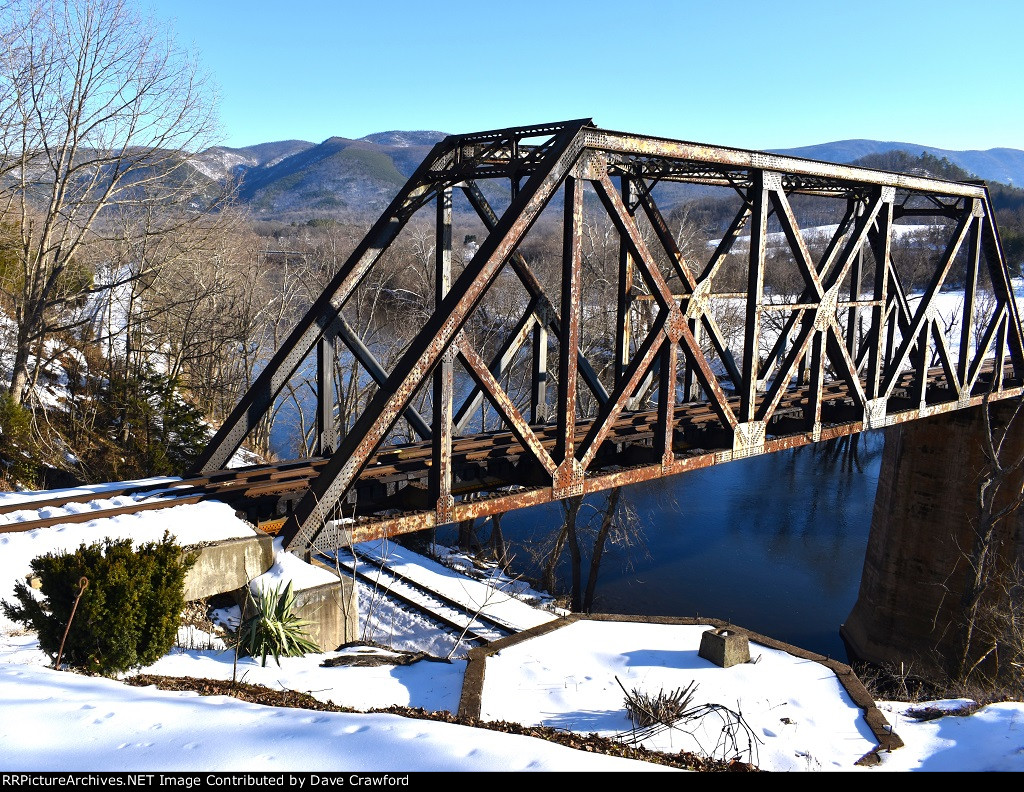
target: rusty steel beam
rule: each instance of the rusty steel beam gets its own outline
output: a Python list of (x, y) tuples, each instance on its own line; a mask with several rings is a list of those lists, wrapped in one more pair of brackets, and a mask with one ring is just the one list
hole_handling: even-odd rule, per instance
[[(335, 404), (325, 356), (319, 369), (318, 450), (327, 456), (285, 473), (263, 473), (223, 486), (234, 498), (287, 496), (295, 507), (281, 530), (290, 551), (301, 552), (348, 538), (409, 531), (555, 500), (967, 407), (983, 399), (1018, 397), (1024, 384), (1024, 339), (987, 187), (598, 129), (588, 119), (451, 136), (435, 147), (279, 350), (212, 441), (197, 469), (210, 475), (202, 492), (212, 492), (219, 470), (314, 348), (328, 352), (333, 333), (346, 344), (377, 388), (340, 440), (329, 421)], [(342, 317), (346, 302), (415, 213), (435, 201), (435, 310), (388, 372)], [(740, 203), (717, 245), (687, 262), (658, 203), (661, 182), (721, 186)], [(911, 277), (894, 252), (899, 218), (938, 219), (947, 238), (922, 295), (910, 294)], [(488, 362), (473, 347), (466, 327), (499, 297), (491, 288), (504, 270), (529, 301), (523, 314), (502, 322)], [(452, 271), (453, 189), (459, 187), (487, 234), (458, 274)], [(561, 189), (562, 253), (554, 268), (524, 243), (542, 212)], [(964, 322), (954, 336), (936, 318), (937, 299), (952, 289), (950, 273), (963, 264)], [(801, 223), (805, 205), (823, 199), (840, 223), (818, 248)], [(583, 244), (584, 223), (606, 223), (614, 263), (601, 270)], [(472, 415), (485, 398), (502, 424), (500, 431), (469, 430)], [(732, 299), (742, 307), (743, 333), (725, 334), (718, 310)], [(777, 256), (797, 278), (791, 294), (770, 291)], [(499, 216), (479, 185), (499, 180), (512, 198)], [(423, 441), (397, 446), (393, 427), (404, 414)], [(428, 421), (412, 408), (412, 399), (428, 380), (432, 395)], [(591, 344), (589, 324), (604, 311), (602, 343)], [(609, 279), (613, 305), (590, 279), (590, 272)], [(768, 337), (769, 320), (782, 329), (777, 339)], [(549, 371), (548, 354), (557, 350), (557, 369)], [(992, 301), (978, 295), (990, 281)]]
[(377, 392), (318, 478), (313, 483), (282, 530), (287, 547), (308, 546), (328, 518), (338, 501), (345, 496), (371, 455), (384, 440), (386, 434), (419, 385), (421, 378), (430, 372), (438, 359), (448, 348), (500, 267), (508, 260), (519, 241), (536, 219), (583, 150), (578, 135), (582, 124), (559, 131), (552, 161), (546, 169), (536, 171), (461, 274), (448, 295), (396, 365), (387, 389), (382, 388)]
[(563, 309), (561, 333), (558, 338), (559, 349), (558, 399), (556, 408), (557, 422), (557, 441), (554, 456), (558, 465), (553, 477), (552, 488), (557, 498), (577, 496), (582, 486), (583, 473), (575, 457), (577, 390), (582, 280), (582, 238), (583, 184), (574, 173), (565, 179), (565, 193), (563, 219), (562, 285), (561, 302)]
[(335, 422), (334, 408), (336, 401), (334, 375), (335, 353), (333, 333), (326, 333), (317, 344), (316, 390), (317, 394), (315, 455), (320, 456), (329, 454), (334, 450), (337, 440), (337, 428)]
[[(435, 504), (436, 518), (441, 525), (452, 521), (454, 501), (452, 493), (452, 452), (453, 420), (452, 413), (454, 374), (453, 350), (445, 350), (433, 374), (431, 467), (429, 479), (430, 494)], [(451, 188), (444, 188), (437, 192), (436, 205), (435, 275), (435, 305), (440, 305), (450, 292), (452, 273), (452, 197)]]

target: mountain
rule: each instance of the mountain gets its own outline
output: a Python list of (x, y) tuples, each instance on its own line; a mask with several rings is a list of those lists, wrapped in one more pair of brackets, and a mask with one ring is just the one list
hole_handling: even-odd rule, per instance
[[(304, 221), (318, 217), (357, 215), (377, 217), (435, 144), (446, 136), (444, 132), (391, 130), (353, 139), (334, 136), (318, 144), (297, 140), (271, 142), (240, 148), (215, 147), (201, 153), (197, 167), (209, 179), (236, 178), (239, 182), (239, 200), (258, 219), (281, 221)], [(853, 139), (787, 149), (775, 149), (772, 153), (846, 164), (868, 155), (903, 150), (916, 157), (923, 152), (946, 160), (987, 181), (1011, 185), (1024, 185), (1024, 150), (1002, 148), (986, 150), (954, 151), (913, 143)], [(663, 197), (671, 204), (689, 195), (689, 191), (668, 188)]]
[(197, 167), (203, 174), (212, 179), (225, 179), (256, 169), (270, 167), (287, 158), (314, 146), (314, 144), (306, 141), (291, 140), (269, 143), (264, 143), (237, 149), (218, 146), (208, 149), (200, 154), (196, 162)]
[(206, 176), (233, 177), (239, 179), (239, 200), (256, 218), (283, 220), (347, 214), (379, 214), (411, 175), (436, 142), (444, 138), (446, 133), (427, 131), (388, 131), (354, 139), (331, 137), (319, 144), (296, 140), (262, 144), (238, 149), (218, 147), (207, 150), (200, 156), (201, 168)]
[(1005, 148), (959, 151), (943, 149), (919, 144), (858, 139), (852, 139), (795, 148), (774, 150), (775, 153), (843, 164), (850, 163), (867, 155), (903, 150), (912, 155), (918, 155), (925, 152), (940, 159), (944, 158), (980, 179), (1009, 185), (1024, 186), (1024, 150)]

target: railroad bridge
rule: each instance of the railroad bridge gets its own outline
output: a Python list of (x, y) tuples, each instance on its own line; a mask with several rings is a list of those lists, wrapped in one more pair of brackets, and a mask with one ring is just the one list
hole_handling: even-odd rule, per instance
[[(133, 495), (132, 503), (101, 510), (59, 508), (56, 515), (3, 524), (1, 532), (19, 531), (213, 499), (227, 502), (266, 532), (283, 535), (288, 550), (308, 558), (359, 542), (501, 513), (889, 426), (858, 602), (840, 631), (853, 656), (879, 663), (914, 661), (919, 673), (957, 652), (958, 596), (970, 574), (964, 550), (973, 544), (978, 492), (972, 474), (984, 466), (986, 432), (1009, 421), (1024, 389), (1024, 348), (1018, 312), (987, 186), (604, 130), (585, 120), (446, 137), (434, 147), (275, 353), (185, 478), (104, 488), (104, 496)], [(307, 376), (316, 388), (315, 450), (308, 458), (238, 468), (229, 464), (250, 434), (265, 427), (284, 390)], [(1024, 529), (1019, 520), (999, 526), (1001, 563), (1018, 561)], [(417, 261), (430, 294), (395, 299), (410, 261)], [(31, 501), (35, 509), (94, 500), (95, 494), (79, 491)], [(1024, 428), (1018, 427), (1005, 448), (1024, 458)], [(388, 301), (383, 318), (364, 309)], [(1019, 469), (1006, 491), (1024, 487)], [(19, 511), (25, 503), (11, 502), (1, 512)]]
[[(494, 514), (950, 412), (1019, 396), (1024, 385), (1024, 350), (1018, 313), (987, 189), (982, 182), (963, 183), (607, 130), (586, 119), (446, 137), (433, 148), (315, 301), (220, 428), (182, 488), (233, 502), (257, 521), (280, 520), (288, 549), (302, 553)], [(432, 299), (398, 354), (389, 356), (358, 330), (352, 311), (367, 290), (379, 290), (404, 234), (414, 225), (429, 230)], [(316, 370), (316, 452), (313, 457), (270, 466), (228, 470), (227, 462), (270, 411), (295, 372)], [(688, 240), (669, 219), (683, 197), (713, 197), (728, 210), (713, 239)], [(339, 410), (347, 385), (337, 374), (344, 367), (369, 395), (350, 412)], [(594, 262), (593, 234), (609, 231), (612, 267)], [(554, 230), (557, 249), (540, 256), (530, 244), (538, 229)], [(599, 319), (607, 331), (598, 344), (591, 326)]]

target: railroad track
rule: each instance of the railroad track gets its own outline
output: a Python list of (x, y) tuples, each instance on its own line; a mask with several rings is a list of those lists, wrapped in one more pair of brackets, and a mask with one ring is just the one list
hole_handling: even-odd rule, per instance
[[(241, 504), (263, 498), (295, 497), (301, 495), (328, 462), (323, 456), (309, 459), (220, 470), (205, 475), (146, 484), (132, 483), (96, 492), (71, 492), (42, 499), (0, 504), (0, 533), (20, 532), (69, 523), (77, 523), (212, 500)], [(356, 487), (375, 484), (384, 486), (426, 481), (431, 467), (432, 444), (428, 441), (379, 448), (360, 475)], [(456, 470), (485, 465), (497, 459), (513, 461), (528, 453), (511, 430), (455, 437), (452, 444), (452, 467)], [(657, 410), (621, 413), (604, 442), (623, 446), (641, 445), (654, 437), (657, 424)], [(673, 419), (677, 428), (706, 428), (720, 421), (711, 405), (703, 402), (677, 405)], [(805, 396), (804, 389), (795, 389), (783, 395), (775, 413), (777, 417), (800, 414)], [(844, 381), (825, 384), (822, 395), (823, 404), (852, 403)], [(558, 425), (550, 423), (532, 427), (541, 445), (549, 451), (557, 444)], [(454, 488), (457, 495), (493, 489), (494, 481), (466, 481)], [(591, 418), (576, 422), (576, 439), (584, 439), (595, 422)], [(942, 368), (931, 371), (928, 382), (941, 387), (944, 375)], [(897, 387), (897, 392), (910, 386), (914, 374), (906, 372)], [(729, 398), (730, 409), (738, 409), (739, 397)], [(687, 446), (677, 442), (677, 451), (685, 451)], [(16, 512), (34, 512), (20, 517)]]
[(323, 554), (315, 556), (321, 563), (349, 573), (405, 608), (427, 618), (465, 642), (477, 645), (484, 645), (519, 632), (516, 628), (482, 612), (480, 606), (458, 601), (424, 584), (400, 574), (389, 568), (386, 560), (362, 553), (358, 558), (345, 548), (337, 552), (337, 565), (334, 557)]

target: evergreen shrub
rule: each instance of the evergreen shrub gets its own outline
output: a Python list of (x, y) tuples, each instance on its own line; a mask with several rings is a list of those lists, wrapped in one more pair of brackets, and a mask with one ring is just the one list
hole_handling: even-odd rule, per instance
[[(184, 577), (197, 558), (197, 554), (185, 554), (166, 531), (161, 541), (144, 543), (136, 551), (130, 539), (105, 539), (70, 552), (48, 553), (32, 560), (30, 567), (41, 582), (41, 599), (22, 581), (15, 585), (16, 603), (0, 602), (6, 617), (38, 632), (40, 647), (55, 659), (64, 640), (62, 661), (73, 667), (108, 676), (155, 662), (173, 647), (184, 606)], [(75, 601), (83, 576), (89, 581), (76, 608)], [(64, 634), (74, 607), (74, 616), (65, 640)]]
[(0, 478), (6, 486), (13, 489), (15, 484), (34, 485), (38, 474), (38, 465), (35, 460), (36, 454), (36, 444), (31, 431), (31, 411), (13, 401), (9, 394), (3, 393), (0, 397)]

